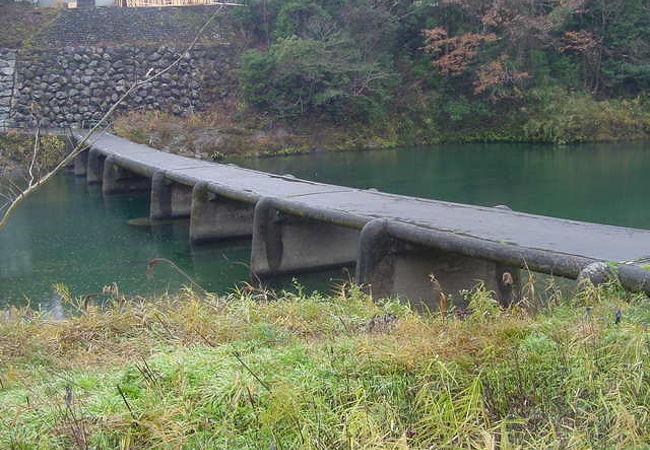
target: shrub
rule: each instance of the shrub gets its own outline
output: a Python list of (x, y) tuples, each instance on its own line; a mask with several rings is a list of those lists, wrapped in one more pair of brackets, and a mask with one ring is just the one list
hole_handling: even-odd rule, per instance
[(284, 117), (303, 115), (322, 114), (333, 120), (339, 120), (346, 116), (365, 120), (383, 110), (380, 106), (385, 97), (387, 88), (393, 80), (393, 73), (377, 62), (364, 60), (351, 41), (343, 39), (316, 40), (291, 37), (277, 40), (267, 52), (253, 50), (243, 54), (239, 75), (244, 95), (249, 104), (258, 109), (270, 111)]
[(562, 144), (574, 142), (637, 139), (646, 137), (650, 130), (650, 112), (644, 106), (644, 102), (640, 97), (632, 100), (606, 100), (598, 101), (588, 94), (584, 93), (569, 93), (561, 89), (556, 88), (548, 90), (536, 90), (531, 97), (537, 106), (524, 126), (524, 134), (527, 140), (550, 142)]

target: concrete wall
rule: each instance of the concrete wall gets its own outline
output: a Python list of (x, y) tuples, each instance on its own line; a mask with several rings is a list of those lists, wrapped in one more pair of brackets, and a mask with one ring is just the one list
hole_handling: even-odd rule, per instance
[(211, 241), (235, 238), (249, 237), (252, 233), (253, 225), (254, 204), (231, 198), (223, 194), (217, 194), (210, 189), (206, 183), (197, 183), (193, 189), (191, 203), (190, 240), (194, 244)]
[(427, 231), (416, 227), (390, 224), (387, 220), (376, 219), (366, 224), (362, 230), (360, 237), (356, 270), (356, 282), (369, 286), (374, 298), (400, 297), (411, 300), (415, 305), (430, 310), (436, 310), (443, 294), (452, 300), (458, 306), (467, 306), (460, 292), (472, 289), (479, 281), (483, 282), (487, 290), (492, 291), (500, 302), (505, 305), (515, 301), (519, 284), (519, 269), (487, 259), (466, 255), (453, 251), (447, 251), (437, 246), (421, 245), (421, 237), (427, 235)]
[(255, 207), (252, 241), (251, 260), (251, 274), (256, 278), (261, 279), (279, 275), (353, 265), (357, 258), (359, 230), (345, 226), (306, 217), (301, 217), (279, 210), (273, 199), (266, 198), (259, 201)]

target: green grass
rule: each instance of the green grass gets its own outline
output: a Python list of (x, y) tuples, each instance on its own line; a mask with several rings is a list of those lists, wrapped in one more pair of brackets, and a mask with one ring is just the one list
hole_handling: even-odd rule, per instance
[[(80, 306), (73, 316), (59, 322), (30, 309), (4, 311), (0, 327), (0, 448), (316, 448), (593, 448), (646, 447), (650, 442), (650, 382), (646, 372), (650, 358), (647, 328), (650, 312), (646, 297), (629, 295), (610, 286), (599, 290), (587, 288), (567, 299), (555, 292), (542, 307), (531, 307), (531, 295), (520, 305), (504, 311), (480, 288), (470, 294), (470, 314), (420, 314), (395, 301), (373, 302), (355, 287), (345, 286), (334, 296), (283, 293), (278, 296), (250, 288), (222, 298), (200, 296), (190, 291), (150, 301), (125, 299), (118, 294), (104, 306)], [(620, 308), (623, 320), (616, 325), (613, 314)]]

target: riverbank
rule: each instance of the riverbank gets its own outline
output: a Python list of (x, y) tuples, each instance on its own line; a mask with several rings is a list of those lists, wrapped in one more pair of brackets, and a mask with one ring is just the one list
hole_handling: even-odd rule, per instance
[(254, 116), (236, 119), (233, 114), (223, 111), (179, 117), (160, 112), (130, 113), (118, 117), (113, 124), (113, 130), (117, 135), (138, 143), (142, 143), (167, 152), (204, 159), (218, 160), (230, 157), (252, 157), (283, 156), (325, 151), (347, 151), (389, 148), (404, 145), (404, 141), (397, 136), (395, 132), (381, 125), (375, 127), (367, 126), (361, 127), (351, 124), (349, 126), (307, 121), (295, 122), (290, 125)]
[(77, 305), (77, 315), (62, 321), (53, 321), (44, 313), (28, 309), (4, 311), (0, 323), (0, 441), (5, 447), (98, 448), (401, 448), (546, 448), (553, 447), (600, 448), (641, 446), (650, 442), (650, 422), (647, 412), (650, 387), (646, 381), (650, 355), (646, 335), (650, 311), (646, 297), (634, 297), (615, 288), (586, 289), (567, 299), (555, 293), (544, 307), (525, 306), (502, 311), (485, 291), (477, 290), (471, 296), (471, 312), (423, 315), (392, 301), (374, 303), (355, 287), (345, 286), (333, 296), (265, 292), (248, 288), (224, 298), (204, 297), (190, 292), (149, 301), (126, 297), (112, 289), (104, 306), (67, 298), (68, 304)]
[(117, 117), (113, 123), (113, 130), (119, 136), (169, 152), (205, 159), (218, 160), (230, 157), (251, 157), (282, 156), (327, 151), (349, 151), (421, 146), (443, 143), (501, 142), (506, 143), (538, 143), (561, 144), (645, 140), (650, 139), (650, 111), (642, 101), (598, 101), (588, 96), (556, 92), (532, 108), (514, 108), (502, 111), (497, 120), (485, 120), (480, 117), (464, 118), (458, 121), (442, 122), (426, 110), (397, 112), (373, 124), (349, 122), (335, 123), (317, 118), (280, 121), (251, 111), (241, 112), (228, 108), (181, 117), (161, 112), (130, 112)]

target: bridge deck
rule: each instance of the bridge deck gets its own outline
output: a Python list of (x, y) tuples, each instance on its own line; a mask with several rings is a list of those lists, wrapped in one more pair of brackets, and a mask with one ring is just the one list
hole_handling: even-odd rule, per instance
[(253, 202), (263, 197), (278, 198), (295, 205), (297, 210), (320, 211), (327, 217), (336, 216), (358, 228), (373, 219), (382, 218), (415, 226), (425, 230), (435, 230), (525, 249), (533, 249), (560, 255), (581, 257), (600, 261), (633, 262), (641, 265), (650, 263), (650, 230), (636, 229), (582, 222), (510, 211), (504, 209), (474, 206), (391, 194), (318, 183), (285, 176), (275, 175), (229, 165), (208, 162), (162, 152), (106, 133), (92, 138), (92, 146), (105, 155), (114, 157), (128, 168), (144, 175), (150, 175), (157, 171), (164, 171), (169, 178), (188, 185), (205, 182), (217, 189), (225, 189), (234, 196)]

